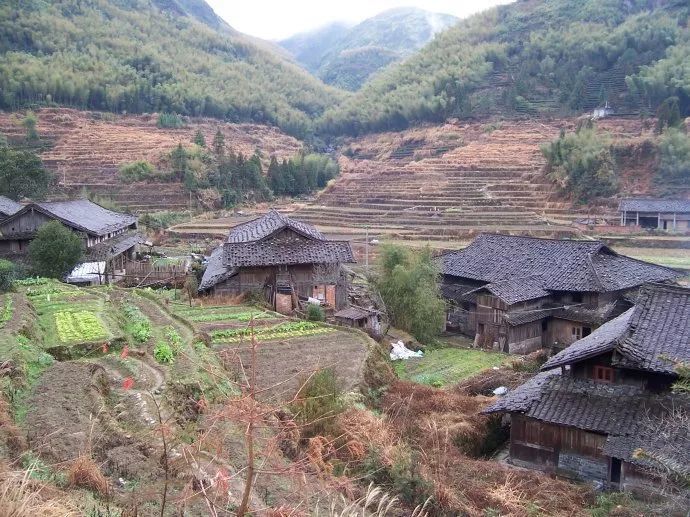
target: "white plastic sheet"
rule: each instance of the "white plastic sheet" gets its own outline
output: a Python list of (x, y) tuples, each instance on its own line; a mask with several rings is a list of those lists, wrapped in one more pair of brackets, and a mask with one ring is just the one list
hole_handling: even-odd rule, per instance
[(397, 360), (404, 360), (406, 359), (423, 357), (423, 351), (413, 351), (407, 348), (401, 340), (397, 342), (392, 344), (392, 348), (390, 354), (390, 359), (394, 361)]

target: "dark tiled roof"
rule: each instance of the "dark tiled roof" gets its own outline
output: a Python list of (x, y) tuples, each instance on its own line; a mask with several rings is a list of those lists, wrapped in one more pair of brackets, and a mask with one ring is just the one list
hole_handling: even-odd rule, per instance
[(633, 307), (620, 316), (604, 324), (588, 336), (577, 341), (549, 359), (542, 367), (543, 371), (564, 365), (570, 364), (608, 352), (612, 351), (620, 339), (625, 336), (629, 328), (629, 323), (634, 311)]
[(445, 254), (441, 259), (443, 274), (491, 283), (513, 281), (517, 278), (540, 276), (543, 289), (554, 291), (582, 291), (599, 292), (623, 289), (649, 282), (665, 281), (679, 276), (679, 272), (663, 267), (650, 264), (618, 255), (598, 241), (561, 240), (488, 234), (479, 235), (466, 249)]
[(506, 322), (511, 326), (516, 326), (540, 320), (552, 314), (553, 309), (546, 308), (544, 309), (536, 309), (521, 311), (512, 311), (507, 313), (505, 317)]
[(641, 290), (630, 323), (630, 336), (616, 348), (621, 355), (620, 362), (621, 366), (663, 373), (674, 373), (677, 362), (690, 362), (690, 288), (656, 285), (646, 287)]
[(23, 206), (16, 202), (11, 199), (4, 196), (0, 196), (0, 214), (5, 216), (9, 216), (14, 214), (23, 208)]
[(87, 261), (98, 261), (107, 260), (120, 254), (141, 243), (145, 242), (145, 238), (137, 232), (132, 231), (121, 234), (97, 244), (87, 249), (85, 256)]
[(604, 306), (591, 308), (583, 304), (577, 304), (559, 307), (553, 310), (552, 317), (598, 326), (620, 315), (632, 306), (632, 304), (624, 300), (617, 300)]
[(657, 199), (645, 198), (627, 198), (620, 201), (619, 206), (619, 211), (660, 212), (690, 213), (690, 200)]
[(85, 199), (78, 200), (32, 203), (26, 205), (19, 211), (4, 221), (3, 224), (20, 217), (25, 213), (33, 209), (52, 217), (77, 230), (99, 236), (114, 232), (135, 224), (137, 220), (136, 216), (115, 212), (104, 208), (97, 204)]
[(655, 466), (662, 465), (667, 469), (679, 473), (690, 474), (690, 428), (687, 424), (687, 415), (690, 415), (690, 399), (686, 396), (671, 395), (665, 398), (659, 398), (655, 407), (649, 409), (636, 424), (634, 432), (618, 435), (609, 435), (603, 448), (604, 454), (646, 466)]
[(250, 242), (264, 239), (278, 231), (283, 229), (288, 228), (308, 238), (319, 240), (325, 240), (324, 236), (312, 226), (289, 218), (274, 210), (270, 210), (268, 213), (261, 217), (234, 227), (230, 232), (227, 238), (228, 243)]
[(234, 275), (238, 271), (234, 268), (227, 269), (223, 263), (223, 248), (222, 246), (215, 249), (212, 253), (204, 273), (198, 289), (201, 293), (206, 290)]
[(485, 409), (482, 413), (507, 412), (527, 412), (535, 402), (541, 399), (546, 386), (548, 386), (553, 378), (560, 378), (560, 370), (550, 370), (538, 374), (517, 388), (509, 392), (506, 395), (499, 398), (492, 404)]
[(592, 262), (604, 291), (609, 291), (627, 289), (651, 282), (671, 281), (681, 275), (674, 270), (628, 257), (609, 253), (598, 253), (592, 257)]
[(511, 279), (490, 283), (480, 288), (487, 290), (509, 305), (521, 302), (540, 298), (548, 296), (551, 293), (543, 288), (544, 281), (540, 274), (531, 276)]
[(569, 375), (564, 376), (552, 371), (539, 374), (534, 378), (501, 398), (484, 410), (485, 413), (502, 412), (516, 412), (549, 423), (579, 428), (595, 432), (619, 434), (632, 427), (641, 414), (645, 403), (651, 397), (644, 394), (641, 388), (635, 386), (598, 383), (591, 380), (574, 378)]
[(507, 412), (519, 413), (547, 423), (571, 427), (608, 435), (604, 448), (604, 454), (626, 460), (649, 464), (653, 461), (639, 459), (635, 451), (642, 449), (650, 456), (655, 457), (668, 465), (672, 463), (678, 466), (678, 470), (690, 469), (690, 430), (686, 426), (670, 427), (665, 420), (676, 410), (687, 411), (690, 407), (690, 398), (686, 395), (655, 395), (644, 392), (637, 386), (607, 384), (560, 375), (559, 369), (541, 373), (526, 383), (497, 400), (482, 412), (484, 413)]
[(545, 363), (542, 368), (546, 369), (574, 363), (615, 349), (614, 362), (622, 367), (668, 374), (674, 374), (676, 364), (680, 362), (690, 362), (690, 289), (676, 286), (660, 285), (647, 285), (641, 289), (635, 307), (597, 329), (590, 335), (574, 343)]
[(270, 266), (277, 265), (355, 263), (350, 243), (343, 241), (309, 240), (305, 241), (285, 241), (278, 244), (268, 241), (230, 243), (223, 244), (224, 254), (224, 267)]

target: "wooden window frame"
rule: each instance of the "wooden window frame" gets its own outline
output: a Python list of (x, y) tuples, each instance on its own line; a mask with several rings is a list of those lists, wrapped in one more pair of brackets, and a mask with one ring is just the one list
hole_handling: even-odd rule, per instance
[(583, 331), (581, 326), (572, 326), (571, 329), (571, 337), (575, 339), (576, 341), (582, 339), (582, 335)]
[(595, 381), (599, 382), (610, 383), (614, 383), (614, 372), (613, 368), (605, 366), (599, 365), (594, 365), (593, 370), (593, 377)]

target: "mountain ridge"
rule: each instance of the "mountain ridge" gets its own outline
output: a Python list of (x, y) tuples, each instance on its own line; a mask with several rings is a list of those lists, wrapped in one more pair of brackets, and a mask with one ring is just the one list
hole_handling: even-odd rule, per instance
[(32, 0), (27, 2), (14, 1), (0, 7), (0, 109), (12, 110), (34, 105), (60, 105), (103, 111), (140, 113), (147, 112), (174, 112), (182, 115), (208, 116), (224, 120), (273, 124), (294, 135), (304, 137), (309, 131), (313, 121), (328, 106), (339, 102), (342, 93), (326, 86), (280, 54), (272, 51), (268, 42), (261, 43), (236, 31), (220, 19), (203, 0), (87, 0), (77, 3), (66, 0), (51, 1)]
[(458, 18), (448, 14), (436, 13), (413, 7), (404, 7), (387, 10), (352, 26), (339, 22), (335, 22), (306, 33), (300, 33), (278, 43), (292, 53), (298, 63), (327, 83), (348, 90), (357, 90), (370, 77), (389, 64), (407, 57), (427, 43), (439, 32), (457, 22)]

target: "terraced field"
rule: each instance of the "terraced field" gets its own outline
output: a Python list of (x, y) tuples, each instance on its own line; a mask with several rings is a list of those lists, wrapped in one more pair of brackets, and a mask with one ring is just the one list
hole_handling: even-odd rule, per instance
[[(524, 121), (483, 124), (448, 125), (368, 136), (348, 143), (341, 161), (342, 174), (339, 179), (314, 202), (297, 211), (296, 217), (316, 225), (324, 232), (346, 238), (360, 239), (367, 224), (373, 237), (416, 241), (443, 241), (464, 240), (480, 232), (496, 232), (542, 236), (571, 236), (576, 233), (570, 223), (586, 214), (560, 197), (552, 184), (543, 174), (544, 160), (539, 146), (557, 137), (561, 128), (573, 129), (576, 120), (559, 120), (551, 122)], [(637, 120), (618, 119), (599, 124), (621, 140), (638, 138), (645, 131)]]
[[(302, 146), (300, 142), (271, 127), (252, 124), (230, 124), (208, 119), (193, 119), (186, 127), (178, 129), (163, 129), (156, 126), (157, 117), (153, 115), (125, 116), (60, 108), (37, 110), (38, 122), (37, 129), (42, 141), (51, 146), (41, 153), (45, 166), (57, 174), (60, 187), (73, 196), (84, 190), (112, 199), (119, 205), (134, 211), (177, 210), (188, 208), (189, 196), (181, 183), (140, 183), (125, 185), (118, 180), (119, 165), (137, 160), (146, 160), (156, 164), (163, 153), (169, 152), (180, 142), (186, 144), (191, 142), (198, 129), (204, 134), (207, 142), (211, 142), (217, 129), (221, 129), (225, 137), (226, 146), (236, 152), (251, 154), (258, 148), (267, 158), (274, 154), (280, 158), (294, 155)], [(22, 143), (25, 130), (20, 125), (22, 114), (0, 113), (0, 133), (6, 135), (10, 142)]]
[[(578, 121), (574, 118), (548, 121), (517, 121), (489, 123), (450, 124), (412, 129), (402, 132), (371, 135), (349, 141), (340, 150), (341, 175), (314, 200), (280, 207), (292, 216), (316, 226), (329, 237), (350, 240), (355, 244), (355, 250), (362, 259), (364, 238), (402, 242), (412, 245), (428, 244), (438, 248), (453, 248), (464, 245), (480, 232), (495, 232), (550, 237), (575, 237), (580, 231), (572, 225), (575, 220), (592, 217), (615, 220), (615, 201), (607, 208), (592, 209), (576, 207), (562, 197), (543, 173), (545, 162), (539, 146), (556, 138), (562, 128), (573, 130)], [(198, 220), (175, 227), (172, 232), (181, 237), (223, 237), (231, 227), (249, 219), (247, 215), (214, 220)], [(634, 144), (650, 135), (639, 120), (620, 118), (600, 121), (598, 127), (607, 131), (621, 144)], [(623, 178), (625, 185), (639, 185), (644, 171), (635, 170)]]
[(257, 342), (256, 355), (257, 383), (265, 398), (290, 398), (304, 381), (315, 371), (322, 368), (333, 367), (344, 390), (350, 390), (360, 381), (364, 362), (368, 352), (368, 339), (364, 334), (313, 322), (292, 320), (268, 310), (244, 306), (210, 306), (196, 305), (192, 307), (178, 302), (171, 302), (168, 306), (176, 317), (188, 322), (200, 333), (208, 333), (213, 350), (221, 357), (226, 368), (237, 382), (242, 383), (251, 370), (251, 336), (253, 332)]

